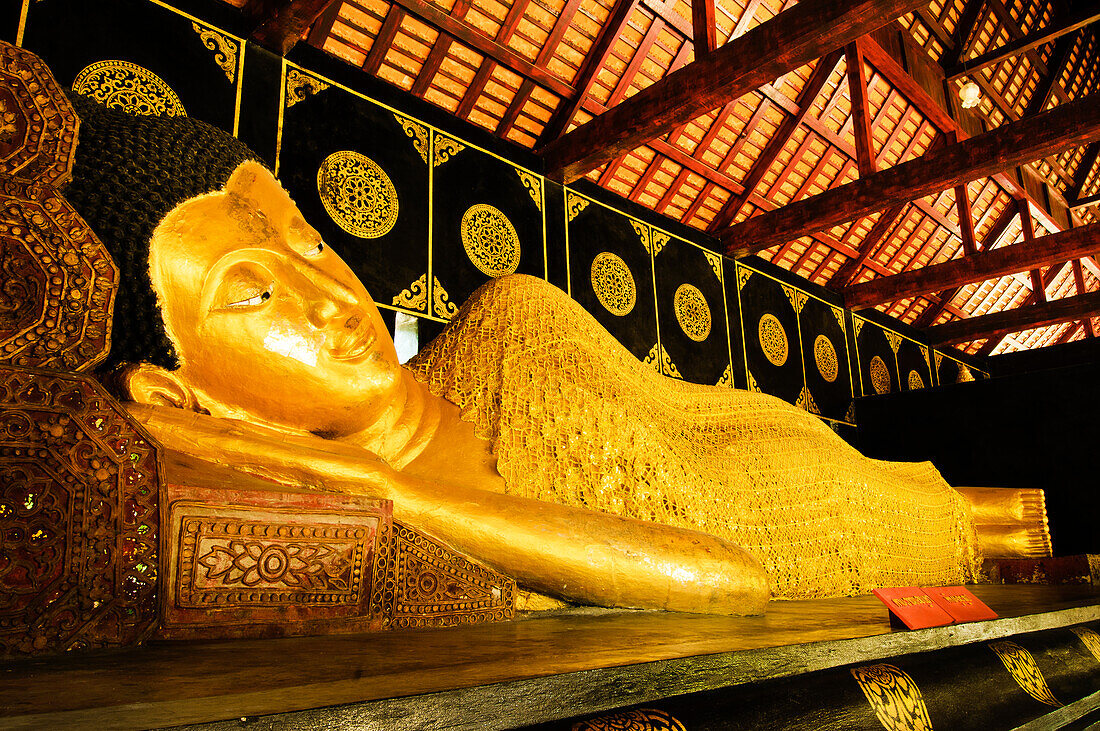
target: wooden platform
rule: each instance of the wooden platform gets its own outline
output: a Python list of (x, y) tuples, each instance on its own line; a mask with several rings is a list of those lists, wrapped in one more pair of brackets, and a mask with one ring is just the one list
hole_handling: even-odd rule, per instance
[(747, 618), (585, 609), (525, 618), (505, 624), (387, 634), (244, 641), (161, 643), (127, 651), (24, 661), (0, 667), (0, 728), (144, 728), (234, 720), (224, 727), (240, 727), (240, 718), (285, 713), (265, 720), (262, 727), (501, 728), (571, 717), (682, 694), (816, 671), (856, 663), (1100, 620), (1100, 589), (1089, 586), (976, 586), (973, 592), (1002, 616), (996, 620), (916, 631), (892, 630), (884, 607), (872, 597), (773, 603), (765, 616)]

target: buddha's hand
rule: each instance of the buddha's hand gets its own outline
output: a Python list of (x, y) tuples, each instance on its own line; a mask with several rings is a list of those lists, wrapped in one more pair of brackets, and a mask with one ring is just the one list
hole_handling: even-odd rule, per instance
[(163, 447), (207, 461), (217, 463), (233, 469), (291, 485), (332, 492), (352, 492), (373, 498), (394, 499), (396, 486), (400, 481), (397, 471), (380, 457), (360, 447), (307, 434), (287, 432), (235, 419), (224, 419), (171, 407), (127, 403), (127, 409)]

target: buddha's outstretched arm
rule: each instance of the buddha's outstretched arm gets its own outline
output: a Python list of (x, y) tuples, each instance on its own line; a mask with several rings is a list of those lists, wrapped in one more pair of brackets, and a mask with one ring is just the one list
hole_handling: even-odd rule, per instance
[(167, 407), (130, 405), (130, 410), (162, 444), (195, 457), (292, 484), (393, 500), (395, 517), (516, 579), (522, 586), (574, 602), (597, 605), (725, 614), (762, 613), (770, 594), (762, 566), (745, 551), (721, 539), (703, 533), (467, 487), (433, 483), (398, 472), (377, 457), (353, 445), (306, 435), (287, 435), (239, 421), (224, 420)]

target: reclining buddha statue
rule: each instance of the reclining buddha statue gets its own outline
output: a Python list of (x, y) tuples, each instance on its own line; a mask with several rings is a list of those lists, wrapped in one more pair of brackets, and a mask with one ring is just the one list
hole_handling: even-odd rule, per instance
[(530, 590), (576, 603), (716, 613), (759, 613), (770, 598), (810, 598), (864, 593), (877, 586), (950, 584), (972, 579), (979, 559), (969, 503), (927, 463), (890, 463), (863, 458), (813, 415), (768, 395), (668, 379), (638, 361), (574, 301), (544, 281), (516, 274), (488, 282), (467, 301), (444, 332), (403, 368), (376, 307), (360, 281), (308, 223), (271, 173), (237, 140), (195, 119), (134, 116), (75, 98), (81, 125), (73, 180), (64, 193), (111, 251), (123, 274), (114, 316), (112, 352), (106, 362), (133, 414), (168, 448), (234, 469), (299, 486), (393, 500), (395, 517), (510, 576)]

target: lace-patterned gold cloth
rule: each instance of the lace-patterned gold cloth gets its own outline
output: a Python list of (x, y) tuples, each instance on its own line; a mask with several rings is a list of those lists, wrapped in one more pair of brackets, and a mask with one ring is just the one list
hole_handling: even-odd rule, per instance
[(878, 586), (959, 584), (977, 572), (976, 538), (967, 505), (929, 463), (892, 463), (866, 459), (813, 416), (772, 396), (693, 384), (665, 377), (637, 360), (575, 302), (554, 286), (532, 277), (513, 275), (487, 283), (465, 303), (450, 326), (408, 365), (434, 393), (453, 402), (493, 446), (508, 493), (699, 530), (732, 541), (762, 560), (776, 598), (811, 598), (865, 593)]

